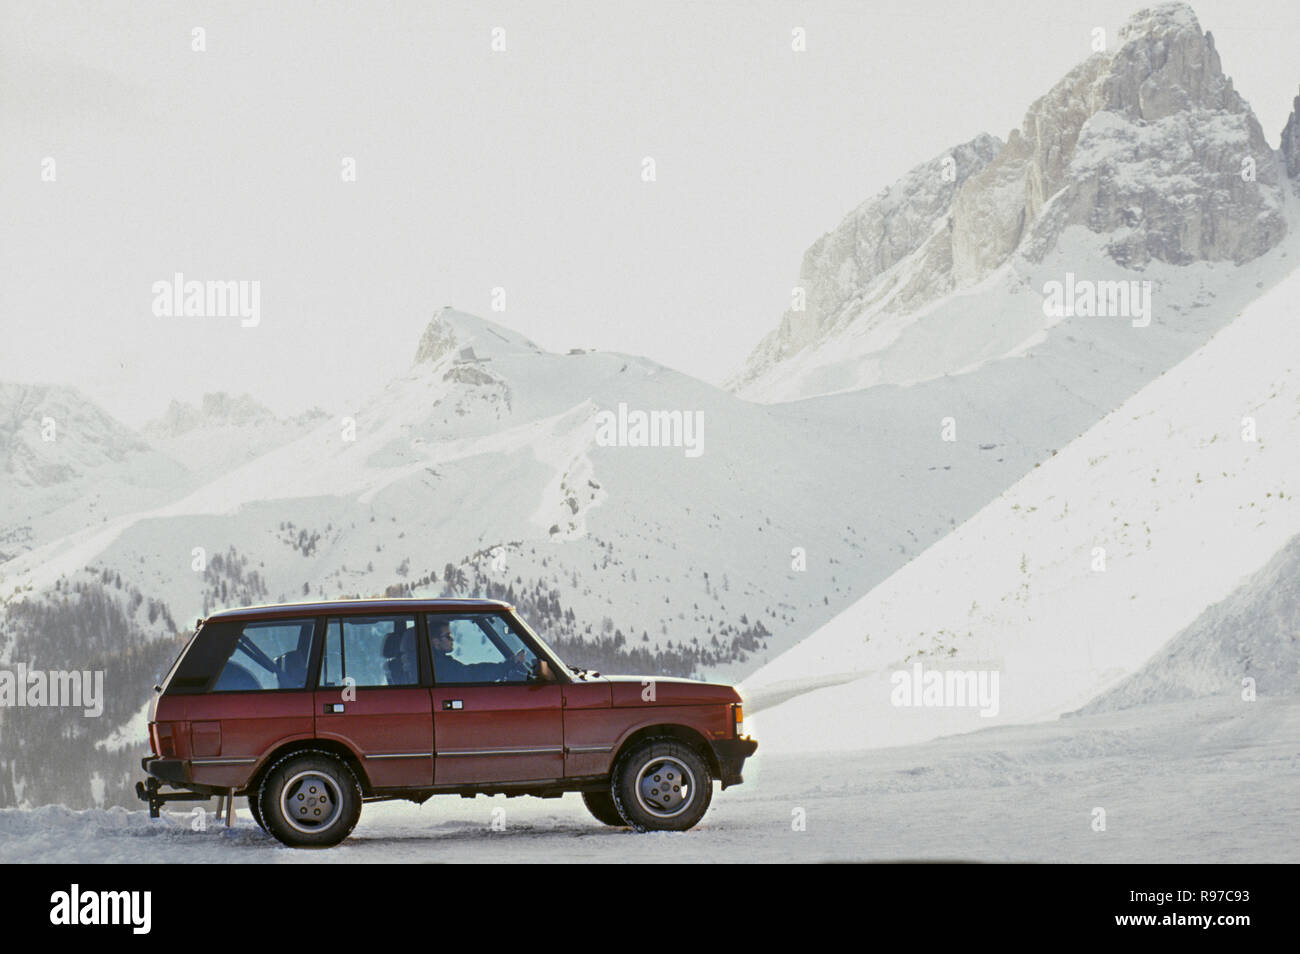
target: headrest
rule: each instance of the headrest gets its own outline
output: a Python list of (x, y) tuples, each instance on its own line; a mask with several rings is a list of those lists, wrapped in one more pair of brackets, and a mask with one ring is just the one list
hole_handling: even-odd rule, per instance
[(397, 658), (410, 652), (409, 642), (413, 640), (414, 632), (409, 626), (403, 623), (396, 623), (394, 631), (385, 637), (382, 649), (384, 657), (390, 659)]

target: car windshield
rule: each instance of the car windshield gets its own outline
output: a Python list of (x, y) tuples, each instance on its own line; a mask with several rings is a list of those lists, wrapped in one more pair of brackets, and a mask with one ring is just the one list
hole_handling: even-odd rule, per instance
[(520, 614), (516, 612), (511, 614), (514, 622), (533, 638), (551, 662), (558, 667), (565, 676), (571, 680), (575, 678), (575, 673), (568, 667), (564, 663), (555, 652), (523, 618)]

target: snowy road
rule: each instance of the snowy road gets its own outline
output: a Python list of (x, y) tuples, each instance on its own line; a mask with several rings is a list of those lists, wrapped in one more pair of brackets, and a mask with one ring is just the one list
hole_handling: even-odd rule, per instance
[[(674, 862), (934, 859), (1093, 862), (1300, 862), (1300, 697), (1246, 703), (1217, 699), (1157, 706), (1027, 726), (1010, 726), (903, 748), (818, 756), (767, 756), (746, 767), (746, 784), (716, 795), (702, 826), (688, 833), (642, 835), (604, 828), (589, 817), (577, 795), (557, 800), (435, 798), (420, 808), (403, 802), (368, 805), (354, 834), (342, 847), (324, 851), (288, 850), (256, 829), (243, 811), (233, 832), (214, 825), (192, 832), (186, 814), (151, 821), (143, 811), (70, 811), (59, 808), (0, 811), (0, 861), (93, 862)], [(1105, 809), (1106, 831), (1092, 830), (1096, 808)], [(504, 830), (491, 829), (496, 808), (504, 808)], [(791, 830), (801, 808), (807, 830)]]

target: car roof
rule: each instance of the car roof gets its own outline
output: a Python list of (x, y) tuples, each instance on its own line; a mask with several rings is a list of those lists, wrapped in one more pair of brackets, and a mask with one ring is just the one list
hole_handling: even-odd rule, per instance
[(361, 599), (260, 605), (227, 609), (211, 613), (205, 621), (327, 615), (364, 615), (399, 612), (440, 612), (462, 610), (514, 610), (512, 605), (502, 601), (486, 599), (420, 598), (385, 598), (381, 599)]

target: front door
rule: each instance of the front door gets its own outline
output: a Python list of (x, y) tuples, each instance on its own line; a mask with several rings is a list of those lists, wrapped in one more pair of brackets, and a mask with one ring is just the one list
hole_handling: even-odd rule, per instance
[(433, 779), (433, 738), (429, 690), (422, 685), (415, 614), (392, 615), (335, 617), (328, 620), (319, 681), (315, 696), (317, 736), (343, 742), (359, 755), (374, 788), (427, 788)]
[(458, 614), (430, 613), (427, 620), (434, 674), (433, 707), (436, 785), (447, 785), (563, 779), (563, 691), (558, 683), (535, 681), (538, 656), (511, 627), (503, 615), (491, 612)]

